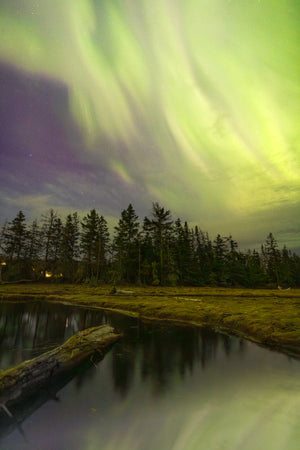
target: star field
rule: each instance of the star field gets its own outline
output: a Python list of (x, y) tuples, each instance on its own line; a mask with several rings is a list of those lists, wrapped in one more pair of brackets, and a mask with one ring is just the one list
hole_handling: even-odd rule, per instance
[(300, 98), (299, 24), (300, 6), (296, 0), (146, 0), (12, 0), (2, 0), (0, 6), (0, 26), (2, 37), (0, 44), (0, 152), (1, 220), (12, 217), (20, 208), (32, 219), (52, 207), (62, 214), (76, 210), (83, 213), (94, 206), (113, 220), (131, 201), (141, 217), (148, 213), (153, 200), (171, 209), (174, 218), (178, 216), (212, 233), (231, 234), (245, 247), (259, 244), (271, 230), (280, 241), (293, 248), (300, 247), (300, 152), (299, 148)]

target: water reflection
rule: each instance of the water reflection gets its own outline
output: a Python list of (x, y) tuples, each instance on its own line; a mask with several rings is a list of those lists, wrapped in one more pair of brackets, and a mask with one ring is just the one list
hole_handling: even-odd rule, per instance
[[(33, 352), (57, 343), (57, 338), (64, 340), (72, 333), (83, 327), (109, 323), (118, 330), (126, 332), (124, 338), (116, 344), (101, 363), (77, 374), (73, 380), (38, 393), (30, 404), (22, 404), (16, 413), (17, 423), (1, 428), (4, 418), (0, 416), (1, 447), (7, 450), (41, 448), (45, 450), (61, 449), (142, 450), (185, 450), (246, 449), (298, 450), (300, 438), (299, 432), (300, 390), (300, 363), (294, 359), (268, 351), (248, 342), (193, 327), (173, 326), (141, 321), (122, 315), (66, 307), (62, 305), (30, 304), (18, 306), (3, 304), (0, 319), (1, 349), (1, 362), (13, 361), (14, 345), (17, 344), (18, 355), (28, 355), (28, 345), (34, 345)], [(52, 433), (53, 421), (56, 432)]]
[[(234, 338), (194, 327), (189, 327), (159, 324), (152, 322), (146, 322), (127, 316), (96, 309), (92, 310), (42, 302), (31, 303), (2, 303), (0, 310), (0, 366), (1, 370), (14, 366), (22, 361), (36, 356), (60, 344), (80, 330), (105, 323), (112, 325), (116, 330), (124, 332), (125, 336), (120, 345), (115, 345), (112, 350), (112, 377), (117, 392), (125, 396), (130, 388), (136, 368), (137, 361), (139, 361), (139, 369), (143, 380), (151, 380), (153, 391), (159, 394), (167, 389), (172, 379), (171, 375), (175, 372), (183, 379), (187, 373), (192, 373), (195, 364), (200, 363), (203, 369), (217, 354), (218, 347), (222, 347), (228, 357), (233, 350), (245, 351), (246, 346)], [(83, 373), (77, 380), (79, 388), (84, 379)], [(90, 371), (84, 376), (92, 377), (94, 371)]]
[(49, 385), (40, 389), (24, 401), (20, 403), (9, 405), (9, 411), (12, 415), (12, 417), (8, 416), (2, 408), (0, 412), (0, 439), (1, 439), (10, 434), (16, 428), (26, 440), (26, 434), (23, 429), (22, 423), (44, 404), (50, 401), (60, 402), (59, 391), (71, 381), (75, 376), (78, 388), (88, 372), (88, 368), (91, 364), (87, 361), (73, 371), (56, 378), (55, 383), (49, 383)]
[(104, 322), (104, 314), (101, 310), (94, 311), (76, 308), (71, 308), (65, 305), (61, 305), (42, 302), (33, 302), (31, 303), (2, 303), (0, 307), (0, 367), (2, 370), (16, 365), (25, 360), (36, 356), (60, 344), (77, 332), (89, 327), (100, 325)]
[(120, 354), (119, 345), (115, 346), (112, 351), (113, 354), (112, 359), (113, 363), (112, 372), (115, 386), (122, 395), (125, 395), (130, 387), (137, 362), (140, 364), (139, 370), (143, 381), (151, 380), (153, 392), (159, 394), (167, 389), (172, 379), (172, 374), (175, 372), (183, 378), (187, 372), (192, 374), (194, 365), (200, 361), (203, 368), (209, 361), (215, 357), (220, 340), (224, 339), (224, 336), (219, 336), (215, 333), (191, 327), (179, 327), (144, 323), (140, 323), (135, 332), (132, 327), (129, 334), (122, 345), (122, 351)]

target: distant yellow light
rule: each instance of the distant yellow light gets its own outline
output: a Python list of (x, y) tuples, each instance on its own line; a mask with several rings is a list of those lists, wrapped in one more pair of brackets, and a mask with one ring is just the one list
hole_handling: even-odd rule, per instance
[(52, 273), (51, 272), (47, 272), (47, 270), (45, 273), (45, 277), (48, 278), (52, 277)]
[(1, 262), (1, 266), (4, 266), (8, 264), (5, 262)]

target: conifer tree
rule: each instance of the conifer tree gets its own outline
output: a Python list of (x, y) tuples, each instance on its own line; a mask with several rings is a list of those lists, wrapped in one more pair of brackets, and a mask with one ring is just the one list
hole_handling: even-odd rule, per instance
[[(55, 275), (62, 273), (65, 279), (72, 281), (86, 278), (104, 281), (111, 280), (110, 266), (114, 275), (118, 272), (120, 280), (131, 283), (171, 285), (242, 285), (250, 287), (276, 285), (285, 287), (300, 286), (300, 257), (286, 248), (279, 250), (277, 242), (272, 233), (268, 234), (259, 254), (256, 250), (245, 252), (238, 251), (237, 242), (231, 237), (222, 237), (219, 233), (213, 243), (207, 233), (202, 232), (197, 226), (193, 229), (179, 218), (173, 223), (170, 212), (156, 203), (152, 203), (152, 218), (145, 217), (142, 230), (132, 204), (122, 211), (118, 224), (115, 228), (114, 245), (110, 246), (109, 233), (106, 220), (93, 209), (82, 219), (82, 231), (80, 235), (78, 213), (69, 214), (63, 224), (57, 214), (52, 210), (42, 217), (41, 224), (36, 220), (27, 226), (24, 214), (21, 210), (11, 222), (5, 222), (0, 231), (0, 260), (7, 264), (3, 272), (5, 280), (16, 280), (22, 278), (31, 278), (38, 279), (40, 274), (48, 271)], [(113, 249), (112, 256), (108, 261), (108, 255)]]
[(79, 255), (79, 220), (76, 212), (68, 215), (63, 226), (60, 248), (59, 270), (62, 272), (64, 278), (72, 282), (74, 281), (77, 264), (76, 258), (77, 259)]
[(264, 245), (262, 247), (262, 252), (264, 259), (267, 274), (271, 283), (275, 283), (279, 286), (281, 282), (279, 278), (280, 254), (278, 247), (278, 244), (272, 233), (269, 233), (266, 240)]
[(285, 245), (280, 253), (280, 257), (279, 270), (278, 268), (280, 283), (285, 287), (290, 287), (294, 285), (293, 275), (292, 260), (292, 255), (290, 251), (289, 252)]
[(10, 222), (8, 224), (6, 231), (4, 235), (5, 241), (5, 252), (8, 256), (10, 261), (14, 261), (19, 262), (21, 258), (25, 256), (26, 246), (27, 230), (26, 232), (25, 216), (23, 212), (19, 211), (16, 217)]
[(46, 276), (46, 272), (50, 272), (52, 274), (57, 274), (57, 264), (59, 257), (59, 252), (62, 234), (62, 223), (60, 218), (54, 210), (50, 209), (48, 213), (42, 216), (42, 232), (43, 238), (44, 260), (44, 265), (43, 270), (44, 276)]
[(176, 273), (173, 268), (173, 274), (177, 275), (178, 280), (181, 285), (187, 285), (195, 283), (197, 284), (196, 277), (196, 270), (195, 272), (196, 264), (194, 250), (192, 242), (192, 232), (189, 228), (186, 221), (183, 226), (179, 217), (175, 222), (173, 226), (173, 234), (174, 238), (172, 247), (173, 251), (174, 259), (176, 267)]
[(227, 255), (227, 247), (226, 243), (227, 239), (222, 237), (219, 233), (213, 243), (214, 256), (213, 273), (216, 277), (215, 280), (217, 284), (223, 286), (227, 284), (228, 276), (228, 269), (226, 265)]
[(86, 267), (86, 274), (87, 278), (98, 280), (102, 277), (104, 269), (107, 263), (106, 258), (109, 240), (109, 233), (107, 223), (104, 217), (98, 214), (94, 208), (83, 219), (82, 223), (81, 244), (81, 249)]
[(6, 220), (1, 227), (0, 236), (0, 257), (4, 258), (4, 256), (6, 253), (6, 237), (8, 225), (8, 221)]
[(209, 233), (205, 233), (196, 226), (195, 229), (195, 259), (197, 266), (197, 275), (198, 283), (206, 285), (209, 284), (216, 284), (215, 275), (213, 272), (214, 257), (213, 246), (208, 234)]
[(141, 263), (140, 238), (139, 225), (138, 218), (132, 205), (129, 204), (128, 208), (122, 211), (118, 224), (115, 228), (115, 234), (113, 246), (117, 263), (117, 269), (119, 274), (119, 278), (127, 282), (132, 283), (140, 280), (140, 267)]
[(144, 284), (159, 284), (159, 281), (157, 273), (156, 263), (154, 263), (155, 257), (155, 252), (150, 230), (148, 226), (148, 218), (144, 218), (142, 230), (140, 238), (140, 248), (141, 270), (141, 282)]
[(96, 279), (99, 280), (105, 280), (105, 274), (107, 266), (107, 254), (109, 249), (110, 237), (107, 222), (102, 214), (99, 218), (98, 234), (97, 239), (98, 239), (97, 252), (97, 261), (96, 259), (97, 264)]
[(40, 228), (36, 218), (29, 227), (28, 230), (28, 246), (27, 253), (28, 263), (30, 267), (30, 276), (33, 276), (34, 279), (40, 279), (41, 266), (40, 262), (42, 250), (42, 237)]
[(171, 227), (173, 223), (170, 211), (161, 206), (156, 202), (152, 204), (152, 219), (145, 218), (144, 223), (144, 228), (150, 232), (153, 242), (154, 246), (155, 258), (155, 262), (159, 268), (159, 280), (160, 284), (164, 284), (167, 280), (166, 268), (168, 267), (170, 255), (170, 241), (171, 237), (170, 233), (171, 231)]
[(265, 274), (262, 260), (259, 254), (255, 249), (251, 253), (250, 249), (247, 254), (244, 256), (245, 260), (245, 269), (246, 273), (243, 281), (243, 285), (250, 287), (263, 286), (266, 282), (266, 274)]
[(14, 280), (19, 279), (24, 276), (24, 268), (26, 255), (27, 245), (27, 230), (25, 220), (25, 216), (23, 212), (19, 211), (15, 218), (10, 222), (9, 221), (7, 225), (4, 232), (3, 241), (3, 248), (8, 260), (8, 264), (7, 273), (9, 279)]
[(232, 286), (235, 285), (243, 285), (244, 281), (246, 277), (245, 268), (245, 263), (243, 255), (238, 251), (238, 246), (237, 242), (233, 239), (231, 234), (227, 239), (228, 250), (225, 263), (227, 267), (228, 280), (228, 284)]
[(300, 287), (300, 256), (295, 253), (291, 254), (289, 254), (289, 264), (291, 277), (290, 279), (291, 285)]

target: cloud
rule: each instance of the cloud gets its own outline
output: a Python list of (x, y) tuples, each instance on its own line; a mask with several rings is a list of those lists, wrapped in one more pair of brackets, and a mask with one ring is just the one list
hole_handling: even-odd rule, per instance
[(140, 211), (145, 211), (152, 201), (159, 201), (173, 211), (175, 216), (182, 216), (193, 222), (202, 222), (207, 229), (228, 229), (225, 223), (232, 223), (232, 232), (246, 239), (241, 229), (245, 221), (251, 225), (246, 227), (251, 236), (258, 232), (255, 217), (264, 217), (264, 228), (278, 229), (277, 222), (270, 221), (274, 215), (279, 217), (285, 205), (297, 205), (300, 199), (299, 110), (300, 99), (298, 55), (299, 37), (297, 19), (299, 8), (294, 2), (250, 1), (243, 2), (163, 0), (118, 2), (81, 0), (77, 1), (46, 0), (42, 3), (4, 0), (0, 7), (0, 24), (4, 37), (0, 43), (0, 60), (7, 65), (1, 67), (5, 104), (1, 115), (6, 125), (1, 131), (3, 168), (1, 174), (3, 189), (14, 185), (16, 192), (43, 193), (50, 196), (57, 205), (81, 208), (97, 206), (116, 216), (130, 202), (135, 203)]

